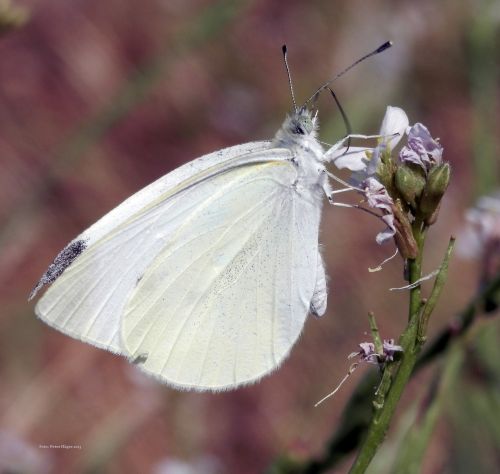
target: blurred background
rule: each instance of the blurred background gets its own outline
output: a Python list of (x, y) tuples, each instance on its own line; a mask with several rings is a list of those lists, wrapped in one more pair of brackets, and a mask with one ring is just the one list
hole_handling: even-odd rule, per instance
[[(378, 274), (366, 271), (394, 252), (391, 243), (380, 247), (373, 240), (381, 225), (369, 216), (350, 210), (326, 207), (320, 236), (330, 279), (328, 314), (320, 321), (310, 317), (301, 338), (282, 368), (256, 385), (223, 394), (181, 393), (150, 380), (121, 358), (66, 337), (36, 319), (27, 295), (53, 258), (66, 243), (132, 193), (176, 167), (207, 152), (243, 142), (271, 138), (292, 106), (281, 54), (281, 44), (286, 43), (298, 103), (306, 99), (320, 83), (390, 38), (394, 48), (358, 66), (334, 85), (356, 133), (377, 133), (387, 105), (404, 107), (412, 122), (423, 122), (445, 147), (444, 157), (452, 164), (453, 177), (436, 225), (430, 229), (423, 271), (430, 272), (438, 266), (451, 233), (462, 234), (465, 210), (482, 194), (493, 191), (500, 183), (499, 147), (500, 115), (499, 97), (500, 3), (493, 1), (313, 1), (93, 0), (0, 0), (0, 471), (12, 473), (254, 473), (263, 472), (278, 455), (300, 460), (320, 455), (338, 424), (347, 400), (368, 366), (361, 366), (333, 399), (314, 409), (313, 404), (334, 388), (350, 367), (346, 356), (369, 338), (367, 312), (375, 311), (383, 338), (397, 337), (405, 325), (408, 293), (387, 291), (391, 287), (404, 285), (401, 259), (394, 259)], [(499, 325), (495, 318), (482, 318), (461, 342), (455, 376), (448, 376), (421, 473), (488, 473), (500, 471), (500, 374)], [(443, 357), (418, 374), (406, 391), (385, 447), (372, 467), (373, 472), (389, 472), (406, 430), (418, 417), (435, 374), (449, 373)], [(446, 289), (430, 324), (430, 334), (438, 333), (475, 296), (481, 271), (479, 261), (454, 256)], [(326, 94), (320, 100), (321, 139), (333, 144), (346, 132), (335, 103)], [(327, 472), (345, 473), (352, 458), (347, 457)]]

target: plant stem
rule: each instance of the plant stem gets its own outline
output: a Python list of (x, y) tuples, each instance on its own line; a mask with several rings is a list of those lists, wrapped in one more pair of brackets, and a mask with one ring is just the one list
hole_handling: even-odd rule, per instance
[[(302, 462), (295, 461), (286, 457), (275, 462), (272, 468), (269, 472), (275, 474), (316, 474), (330, 470), (360, 445), (368, 428), (373, 410), (369, 398), (373, 393), (373, 387), (380, 383), (377, 370), (369, 370), (358, 384), (350, 398), (335, 431), (332, 435), (322, 456)], [(495, 297), (500, 290), (500, 273), (497, 273), (488, 284), (481, 288), (468, 304), (447, 327), (442, 330), (434, 339), (426, 344), (425, 348), (419, 355), (417, 363), (414, 367), (412, 376), (448, 351), (456, 340), (468, 332), (477, 317), (483, 314), (485, 301)]]
[(426, 339), (427, 327), (429, 319), (438, 301), (444, 286), (447, 276), (450, 258), (452, 253), (455, 241), (455, 237), (451, 237), (449, 243), (445, 256), (435, 280), (431, 294), (428, 300), (425, 304), (422, 311), (419, 322), (418, 335), (418, 343), (421, 347), (425, 343)]
[[(360, 474), (364, 473), (374, 456), (379, 446), (383, 441), (398, 402), (405, 387), (410, 377), (417, 359), (418, 349), (416, 343), (418, 328), (419, 315), (421, 308), (421, 293), (420, 286), (410, 289), (409, 314), (408, 326), (400, 337), (399, 343), (403, 348), (403, 355), (398, 367), (395, 363), (387, 365), (384, 372), (388, 370), (393, 379), (389, 389), (383, 400), (382, 404), (378, 403), (375, 407), (375, 412), (368, 428), (367, 434), (362, 444), (355, 461), (349, 474)], [(409, 283), (412, 284), (421, 278), (422, 251), (425, 239), (425, 231), (420, 222), (416, 221), (413, 226), (413, 233), (419, 249), (417, 257), (408, 261), (409, 273)]]
[(383, 355), (383, 345), (378, 328), (373, 311), (368, 313), (369, 322), (376, 353), (381, 356)]

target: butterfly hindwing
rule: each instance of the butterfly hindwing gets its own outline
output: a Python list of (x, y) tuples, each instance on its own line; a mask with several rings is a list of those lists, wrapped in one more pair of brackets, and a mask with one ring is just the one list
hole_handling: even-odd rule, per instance
[[(318, 231), (321, 208), (315, 204), (301, 198), (292, 187), (297, 173), (292, 163), (288, 161), (256, 165), (215, 177), (197, 187), (192, 209), (175, 232), (166, 235), (164, 247), (147, 268), (126, 306), (121, 331), (123, 345), (133, 359), (138, 358), (141, 369), (173, 385), (201, 390), (232, 388), (258, 379), (278, 366), (287, 355), (302, 329), (312, 298), (317, 273)], [(182, 205), (186, 206), (189, 200), (183, 199)]]

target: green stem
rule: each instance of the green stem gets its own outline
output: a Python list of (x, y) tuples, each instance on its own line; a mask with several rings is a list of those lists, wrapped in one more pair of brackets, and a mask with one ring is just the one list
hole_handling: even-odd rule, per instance
[(420, 317), (418, 332), (418, 343), (421, 347), (425, 343), (426, 339), (427, 329), (429, 319), (439, 299), (447, 277), (449, 263), (455, 242), (455, 238), (451, 236), (446, 253), (435, 280), (431, 294), (423, 309), (422, 313)]
[[(387, 366), (384, 372), (388, 370), (391, 376), (395, 373), (388, 391), (381, 406), (375, 406), (375, 412), (368, 428), (367, 434), (362, 444), (355, 461), (349, 474), (361, 474), (365, 472), (380, 445), (384, 439), (390, 422), (402, 393), (410, 377), (417, 359), (418, 349), (416, 343), (418, 328), (419, 315), (421, 308), (421, 293), (420, 286), (410, 289), (409, 320), (407, 327), (401, 336), (399, 343), (403, 348), (403, 353), (401, 361), (398, 366), (394, 363)], [(413, 226), (413, 232), (419, 251), (416, 259), (408, 260), (409, 272), (409, 284), (415, 283), (421, 278), (422, 252), (425, 239), (425, 231), (420, 222), (416, 221)]]
[(378, 328), (373, 311), (368, 313), (369, 322), (376, 353), (381, 356), (383, 355), (383, 345)]
[[(318, 474), (332, 469), (350, 453), (359, 446), (368, 428), (373, 411), (369, 399), (373, 394), (373, 387), (379, 383), (378, 370), (372, 370), (367, 372), (353, 392), (348, 402), (335, 431), (332, 435), (322, 456), (302, 462), (295, 461), (285, 457), (276, 461), (269, 472), (275, 474)], [(500, 290), (500, 273), (497, 273), (478, 293), (447, 327), (442, 330), (433, 340), (426, 344), (425, 348), (420, 354), (417, 362), (412, 373), (412, 377), (421, 369), (427, 366), (449, 350), (454, 341), (467, 333), (477, 317), (483, 315), (485, 302), (496, 296)]]

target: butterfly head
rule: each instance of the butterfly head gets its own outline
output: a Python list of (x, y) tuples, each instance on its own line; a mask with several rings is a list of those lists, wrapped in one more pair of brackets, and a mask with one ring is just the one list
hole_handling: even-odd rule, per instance
[(310, 136), (315, 137), (317, 130), (317, 112), (313, 114), (310, 110), (302, 106), (287, 117), (282, 127), (284, 134), (299, 140)]
[(316, 133), (317, 123), (317, 114), (312, 115), (314, 114), (306, 108), (302, 107), (295, 112), (290, 116), (285, 124), (288, 128), (288, 132), (293, 135), (310, 135)]
[(316, 142), (317, 131), (318, 125), (317, 114), (312, 112), (306, 108), (300, 108), (287, 116), (281, 128), (276, 135), (274, 141), (275, 145), (287, 147), (292, 146), (302, 145), (305, 143)]

